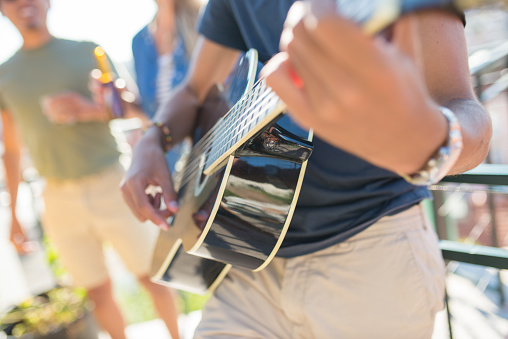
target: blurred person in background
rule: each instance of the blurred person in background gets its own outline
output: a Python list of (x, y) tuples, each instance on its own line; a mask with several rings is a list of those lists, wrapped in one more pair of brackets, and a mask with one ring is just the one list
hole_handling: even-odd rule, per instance
[[(138, 32), (133, 39), (132, 44), (136, 83), (139, 91), (139, 102), (142, 109), (149, 119), (153, 118), (159, 105), (169, 98), (172, 89), (182, 81), (187, 72), (190, 56), (198, 37), (196, 26), (202, 0), (156, 0), (158, 10), (153, 20)], [(171, 150), (166, 157), (172, 169), (176, 161), (185, 146), (179, 145)]]
[(16, 200), (20, 174), (20, 137), (29, 151), (35, 167), (47, 183), (44, 193), (45, 211), (43, 226), (46, 233), (58, 251), (64, 265), (73, 278), (74, 285), (85, 287), (95, 306), (94, 313), (100, 325), (114, 339), (125, 339), (125, 321), (113, 296), (112, 283), (107, 270), (102, 245), (108, 241), (122, 258), (128, 268), (148, 291), (160, 316), (164, 321), (172, 337), (178, 339), (177, 313), (171, 292), (168, 288), (151, 282), (148, 275), (155, 235), (150, 229), (140, 226), (123, 202), (118, 186), (125, 171), (120, 164), (117, 144), (109, 129), (110, 112), (104, 105), (94, 102), (89, 87), (90, 73), (96, 66), (94, 51), (97, 45), (93, 43), (64, 40), (52, 36), (47, 27), (47, 14), (50, 7), (50, 0), (0, 0), (0, 11), (19, 31), (23, 40), (22, 47), (0, 67), (0, 104), (5, 150), (4, 161), (8, 189), (12, 200), (11, 206), (13, 237), (24, 237), (16, 215)]

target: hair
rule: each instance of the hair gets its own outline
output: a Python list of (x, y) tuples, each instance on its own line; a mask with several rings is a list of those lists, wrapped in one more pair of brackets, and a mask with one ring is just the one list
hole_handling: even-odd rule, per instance
[(198, 34), (196, 26), (201, 6), (205, 3), (203, 0), (175, 0), (175, 9), (176, 27), (184, 42), (185, 47), (187, 55), (190, 56), (191, 55), (195, 45), (198, 38)]

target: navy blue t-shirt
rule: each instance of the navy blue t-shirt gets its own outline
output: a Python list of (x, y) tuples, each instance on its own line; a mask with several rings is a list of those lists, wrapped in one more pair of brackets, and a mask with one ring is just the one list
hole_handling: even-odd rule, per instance
[[(426, 187), (417, 187), (408, 183), (396, 174), (377, 167), (359, 158), (332, 146), (314, 136), (314, 150), (309, 160), (297, 205), (289, 229), (277, 256), (292, 257), (314, 252), (343, 241), (365, 229), (383, 216), (395, 214), (431, 196)], [(258, 51), (260, 61), (265, 62), (278, 52), (279, 40), (288, 10), (295, 1), (291, 0), (209, 0), (199, 26), (199, 32), (208, 39), (225, 46), (245, 51), (252, 48)]]

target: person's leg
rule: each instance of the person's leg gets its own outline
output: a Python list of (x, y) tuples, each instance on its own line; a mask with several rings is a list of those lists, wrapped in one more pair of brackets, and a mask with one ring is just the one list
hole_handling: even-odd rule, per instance
[(114, 299), (111, 280), (108, 281), (96, 287), (87, 290), (89, 299), (93, 302), (95, 306), (93, 312), (96, 319), (102, 329), (108, 332), (112, 339), (125, 339), (125, 324), (124, 319), (118, 306)]
[(121, 314), (113, 298), (110, 279), (106, 268), (101, 239), (97, 235), (90, 226), (92, 223), (89, 211), (86, 207), (82, 192), (83, 185), (78, 182), (63, 184), (48, 183), (44, 193), (45, 211), (43, 218), (43, 227), (48, 237), (58, 252), (59, 258), (67, 271), (72, 277), (73, 285), (87, 288), (89, 298), (95, 303), (94, 315), (96, 320), (103, 329), (109, 332), (112, 338), (125, 338), (124, 329), (125, 324)]
[(285, 279), (290, 278), (294, 273), (286, 271), (287, 260), (282, 258), (274, 258), (266, 268), (259, 272), (253, 272), (249, 270), (233, 267), (225, 278), (207, 302), (202, 313), (202, 318), (194, 334), (194, 339), (212, 339), (219, 338), (223, 339), (244, 338), (260, 339), (273, 338), (307, 339), (312, 337), (308, 336), (304, 337), (297, 335), (304, 324), (300, 319), (287, 316), (286, 309), (293, 309), (294, 303), (290, 300), (282, 298), (281, 289)]
[[(326, 338), (429, 339), (432, 335), (435, 314), (443, 307), (445, 268), (434, 231), (425, 219), (421, 206), (416, 206), (397, 215), (384, 218), (364, 231), (342, 243), (312, 254), (308, 256), (306, 268), (298, 275), (300, 279), (288, 289), (286, 297), (295, 298), (295, 293), (301, 290), (305, 291), (298, 303), (305, 312), (305, 322), (314, 338)], [(287, 268), (301, 269), (302, 264), (299, 257), (289, 261)]]
[(173, 338), (178, 338), (177, 314), (175, 305), (172, 296), (167, 288), (150, 282), (148, 278), (152, 255), (158, 232), (158, 228), (152, 224), (146, 223), (141, 223), (137, 220), (124, 202), (118, 187), (123, 175), (123, 169), (119, 165), (105, 170), (94, 182), (89, 182), (88, 189), (89, 194), (88, 205), (93, 213), (93, 223), (95, 227), (95, 232), (108, 241), (119, 255), (131, 273), (138, 277), (146, 277), (139, 280), (148, 290), (154, 301), (155, 306), (160, 316), (166, 324)]
[(159, 316), (165, 323), (171, 335), (172, 339), (179, 339), (179, 333), (177, 321), (177, 317), (178, 313), (175, 304), (172, 291), (168, 287), (152, 282), (147, 275), (138, 279), (141, 284), (147, 289), (152, 299)]
[(436, 312), (442, 308), (444, 287), (444, 266), (433, 230), (425, 219), (419, 205), (396, 216), (385, 218), (370, 228), (344, 242), (311, 254), (288, 259), (276, 258), (262, 271), (254, 272), (233, 268), (208, 301), (195, 334), (196, 339), (229, 338), (290, 338), (295, 339), (320, 338), (377, 338), (382, 339), (409, 338), (428, 339), (431, 335)]

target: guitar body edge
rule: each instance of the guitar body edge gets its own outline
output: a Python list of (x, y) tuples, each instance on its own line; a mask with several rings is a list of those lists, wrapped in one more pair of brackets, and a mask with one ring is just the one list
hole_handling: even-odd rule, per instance
[[(281, 245), (290, 223), (298, 198), (304, 175), (308, 157), (312, 149), (310, 141), (312, 133), (306, 132), (302, 135), (296, 135), (283, 127), (278, 120), (268, 126), (229, 158), (227, 164), (205, 179), (206, 183), (191, 183), (183, 197), (182, 207), (174, 221), (176, 229), (186, 229), (186, 234), (182, 236), (184, 248), (190, 253), (206, 258), (215, 260), (252, 270), (261, 270), (272, 260)], [(207, 216), (206, 223), (195, 216), (202, 213)]]

